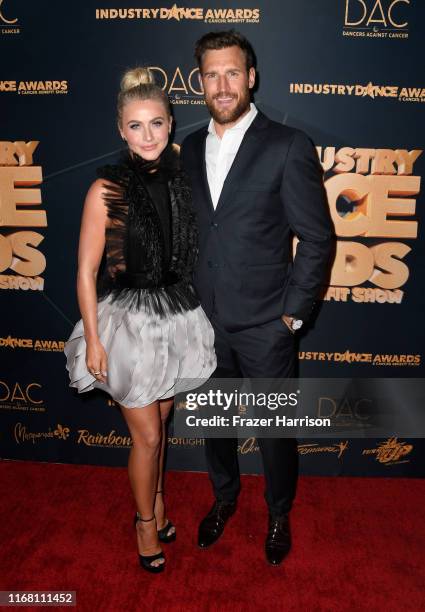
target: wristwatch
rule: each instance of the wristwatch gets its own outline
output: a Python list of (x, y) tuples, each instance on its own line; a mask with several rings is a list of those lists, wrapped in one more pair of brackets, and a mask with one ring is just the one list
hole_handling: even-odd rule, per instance
[(283, 314), (282, 319), (292, 332), (294, 332), (298, 330), (302, 327), (303, 323), (304, 322), (300, 319), (285, 315), (284, 316)]
[(300, 319), (292, 318), (290, 323), (292, 330), (296, 331), (300, 329), (302, 327), (303, 323), (304, 322)]

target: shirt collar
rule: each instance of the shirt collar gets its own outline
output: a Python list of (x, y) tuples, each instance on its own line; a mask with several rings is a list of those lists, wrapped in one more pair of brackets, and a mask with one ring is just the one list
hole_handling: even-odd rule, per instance
[[(234, 131), (241, 130), (245, 132), (251, 124), (258, 112), (256, 106), (252, 103), (250, 103), (250, 108), (249, 112), (240, 119), (232, 128), (227, 128), (229, 129), (225, 131)], [(213, 135), (218, 137), (215, 128), (213, 119), (211, 119), (208, 126), (208, 132)]]

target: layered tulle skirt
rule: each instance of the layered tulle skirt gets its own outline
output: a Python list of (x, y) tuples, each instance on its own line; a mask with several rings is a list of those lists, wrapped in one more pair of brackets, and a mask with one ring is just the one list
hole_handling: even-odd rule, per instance
[(64, 349), (67, 360), (66, 366), (70, 377), (70, 386), (75, 388), (81, 393), (97, 388), (106, 391), (118, 403), (128, 408), (143, 407), (157, 400), (169, 398), (175, 395), (175, 391), (188, 391), (195, 388), (211, 376), (216, 367), (216, 357), (214, 349), (214, 331), (201, 306), (192, 310), (163, 317), (140, 310), (135, 312), (120, 306), (109, 297), (98, 303), (98, 335), (108, 357), (107, 383), (100, 383), (88, 370), (86, 364), (86, 345), (82, 320), (77, 323)]

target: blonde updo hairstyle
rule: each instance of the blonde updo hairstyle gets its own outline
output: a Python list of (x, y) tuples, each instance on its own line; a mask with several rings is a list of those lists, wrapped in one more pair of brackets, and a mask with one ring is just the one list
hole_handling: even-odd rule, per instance
[(120, 90), (117, 103), (117, 114), (118, 126), (122, 128), (122, 118), (124, 106), (131, 101), (136, 100), (158, 100), (163, 104), (169, 118), (171, 115), (170, 103), (167, 95), (155, 82), (152, 72), (147, 67), (135, 67), (126, 71), (121, 79)]

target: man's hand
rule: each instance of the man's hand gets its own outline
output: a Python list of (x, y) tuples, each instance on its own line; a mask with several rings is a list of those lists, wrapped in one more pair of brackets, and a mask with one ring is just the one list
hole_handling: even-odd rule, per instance
[(293, 318), (293, 317), (287, 315), (283, 315), (282, 314), (281, 319), (287, 326), (291, 332), (291, 333), (295, 333), (291, 325)]

